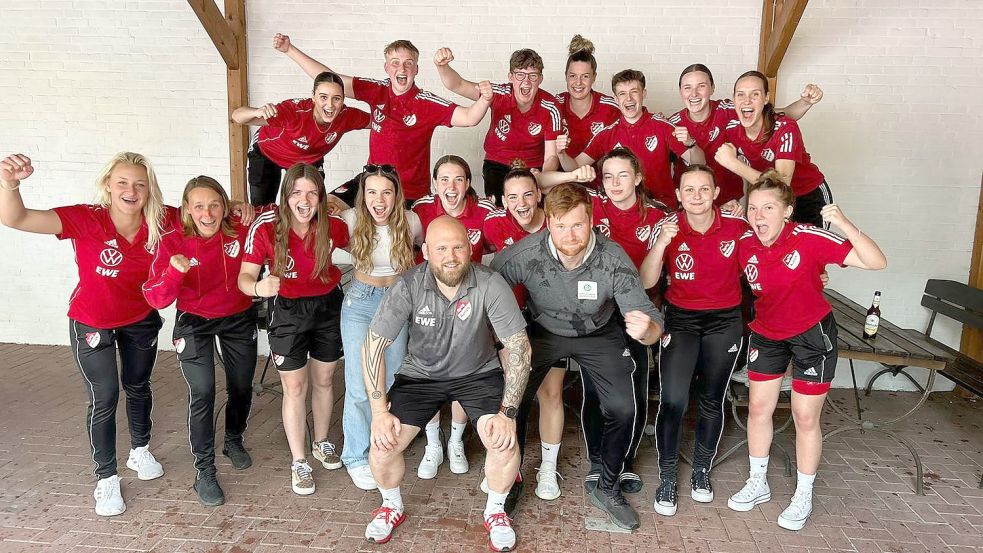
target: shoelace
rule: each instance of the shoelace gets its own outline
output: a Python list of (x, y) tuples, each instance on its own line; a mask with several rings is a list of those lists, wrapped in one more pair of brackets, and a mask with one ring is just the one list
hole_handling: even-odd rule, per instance
[(507, 527), (511, 527), (511, 520), (505, 512), (500, 512), (489, 515), (485, 520), (485, 525), (489, 530), (493, 527), (498, 527), (502, 526)]
[(148, 461), (151, 456), (149, 449), (142, 449), (138, 451), (136, 457), (136, 461), (138, 465), (142, 465)]
[(712, 491), (712, 488), (709, 477), (709, 471), (702, 469), (694, 472), (692, 478), (692, 486), (694, 489)]
[(335, 454), (335, 445), (327, 441), (318, 442), (317, 446), (320, 451), (324, 456), (333, 455)]
[(374, 519), (381, 519), (382, 522), (387, 525), (393, 525), (400, 515), (400, 513), (395, 509), (391, 507), (381, 506), (372, 512)]
[(448, 454), (458, 456), (464, 456), (464, 447), (463, 442), (459, 443), (449, 442), (447, 448)]
[(119, 482), (117, 479), (116, 481), (103, 485), (97, 487), (94, 494), (96, 500), (100, 500), (111, 495), (114, 490), (119, 488)]
[(629, 504), (623, 495), (619, 491), (615, 490), (602, 490), (602, 494), (608, 497), (611, 503), (615, 506), (628, 506)]
[(667, 501), (675, 503), (677, 499), (677, 488), (675, 482), (668, 481), (661, 484), (656, 493), (656, 502)]
[(797, 492), (793, 494), (790, 502), (789, 509), (794, 507), (794, 511), (798, 514), (804, 511), (811, 502), (812, 498), (812, 493), (807, 493)]
[(551, 474), (560, 479), (560, 480), (564, 480), (564, 478), (557, 470), (553, 469), (546, 469), (544, 470), (542, 466), (537, 467), (537, 479), (541, 479), (545, 475)]
[(300, 478), (305, 479), (311, 478), (312, 473), (312, 469), (309, 464), (305, 463), (295, 463), (293, 467), (294, 470)]
[(439, 448), (435, 448), (425, 447), (424, 456), (424, 461), (435, 462), (438, 457), (440, 452)]

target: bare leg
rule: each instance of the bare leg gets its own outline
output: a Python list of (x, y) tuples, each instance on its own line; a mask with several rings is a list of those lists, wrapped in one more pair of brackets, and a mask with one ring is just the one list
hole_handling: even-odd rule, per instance
[(768, 457), (773, 437), (773, 414), (778, 402), (782, 377), (767, 381), (749, 381), (749, 411), (747, 428), (748, 432), (748, 449), (751, 457)]
[(306, 411), (306, 398), (308, 390), (308, 365), (291, 371), (279, 371), (283, 390), (282, 405), (282, 419), (291, 454), (291, 460), (305, 459)]
[(333, 374), (338, 362), (324, 362), (310, 359), (308, 363), (312, 393), (312, 412), (314, 424), (314, 432), (313, 441), (322, 441), (326, 439), (330, 425), (334, 398), (333, 393)]

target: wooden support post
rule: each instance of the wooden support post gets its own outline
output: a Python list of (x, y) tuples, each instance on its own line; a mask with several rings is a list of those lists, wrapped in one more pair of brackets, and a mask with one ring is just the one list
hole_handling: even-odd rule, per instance
[(214, 0), (187, 0), (190, 6), (197, 16), (225, 63), (227, 70), (227, 89), (231, 188), (233, 200), (246, 200), (246, 158), (249, 136), (247, 127), (233, 123), (230, 115), (236, 108), (247, 105), (248, 101), (246, 23), (245, 0), (224, 0), (225, 16), (218, 8)]
[[(971, 261), (968, 285), (983, 290), (983, 177), (981, 177), (980, 195), (977, 212), (975, 235)], [(983, 362), (983, 333), (979, 329), (964, 327), (960, 347), (962, 353), (978, 361)]]
[(764, 0), (759, 45), (758, 70), (768, 77), (770, 89), (769, 100), (774, 103), (777, 85), (777, 74), (785, 54), (809, 0)]

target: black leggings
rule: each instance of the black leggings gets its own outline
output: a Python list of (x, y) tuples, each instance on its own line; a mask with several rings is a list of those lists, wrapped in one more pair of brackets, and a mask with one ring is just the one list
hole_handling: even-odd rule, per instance
[(241, 442), (252, 402), (252, 382), (256, 367), (257, 353), (255, 307), (241, 313), (217, 319), (209, 319), (178, 311), (173, 335), (180, 367), (189, 389), (189, 412), (188, 421), (191, 449), (197, 474), (215, 474), (215, 452), (214, 409), (216, 392), (214, 346), (217, 337), (225, 371), (228, 400), (225, 409), (225, 442)]
[(833, 203), (832, 193), (830, 188), (825, 179), (817, 188), (810, 192), (796, 198), (791, 220), (800, 223), (808, 223), (821, 228), (829, 229), (829, 225), (824, 222), (821, 215), (821, 211), (824, 206)]
[(676, 480), (682, 420), (688, 405), (691, 382), (696, 376), (698, 392), (698, 414), (693, 468), (710, 470), (721, 436), (724, 422), (723, 401), (730, 378), (743, 345), (743, 319), (740, 307), (720, 310), (687, 310), (667, 303), (665, 332), (660, 343), (660, 359), (661, 397), (656, 422), (656, 434), (661, 480)]
[[(247, 155), (248, 164), (247, 169), (247, 180), (249, 187), (249, 201), (251, 205), (258, 206), (276, 203), (284, 169), (263, 154), (254, 138)], [(312, 164), (324, 175), (323, 158)]]
[[(126, 396), (126, 411), (131, 440), (131, 449), (149, 445), (152, 427), (151, 415), (153, 406), (150, 377), (157, 358), (157, 344), (158, 334), (163, 322), (157, 311), (151, 311), (142, 321), (114, 329), (98, 329), (70, 319), (70, 338), (72, 350), (80, 370), (89, 400), (86, 423), (92, 458), (96, 465), (95, 474), (100, 480), (117, 474), (116, 443), (116, 413), (121, 382)], [(121, 368), (117, 364), (117, 349), (119, 354)]]

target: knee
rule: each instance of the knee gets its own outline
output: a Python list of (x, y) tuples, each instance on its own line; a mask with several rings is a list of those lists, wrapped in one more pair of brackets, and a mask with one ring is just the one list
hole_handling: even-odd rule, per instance
[(504, 466), (519, 459), (519, 448), (517, 445), (503, 451), (487, 448), (486, 456), (488, 463), (492, 466)]
[(635, 404), (626, 397), (621, 400), (614, 402), (607, 406), (602, 408), (606, 413), (609, 418), (615, 421), (622, 421), (630, 423), (633, 421), (636, 413)]
[(749, 411), (748, 416), (755, 419), (766, 418), (771, 418), (774, 412), (775, 406), (773, 401), (769, 398), (750, 398), (748, 409)]
[(120, 391), (118, 385), (97, 390), (93, 390), (93, 408), (99, 410), (114, 409), (118, 403), (120, 395)]
[(537, 395), (541, 408), (545, 407), (553, 407), (562, 406), (562, 388), (549, 385), (544, 385), (539, 388)]
[(391, 464), (397, 456), (401, 456), (403, 452), (397, 450), (389, 451), (370, 446), (369, 450), (368, 459), (371, 466), (387, 466)]
[(292, 382), (284, 381), (282, 387), (284, 396), (293, 399), (306, 399), (306, 395), (308, 390), (308, 385), (306, 381), (298, 382)]
[(820, 416), (820, 412), (814, 409), (800, 408), (793, 406), (792, 411), (794, 422), (797, 430), (800, 429), (805, 430), (818, 428)]

